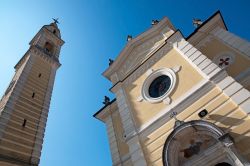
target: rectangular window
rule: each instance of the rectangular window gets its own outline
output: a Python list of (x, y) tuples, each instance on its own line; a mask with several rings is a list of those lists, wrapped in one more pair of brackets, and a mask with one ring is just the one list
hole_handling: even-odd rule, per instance
[(24, 128), (26, 125), (27, 120), (25, 118), (22, 125)]
[(32, 98), (36, 97), (35, 96), (35, 93), (33, 91)]

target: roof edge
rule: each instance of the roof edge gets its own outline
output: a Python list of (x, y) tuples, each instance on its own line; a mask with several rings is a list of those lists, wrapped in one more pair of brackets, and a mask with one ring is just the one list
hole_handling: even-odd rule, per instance
[(99, 110), (94, 114), (93, 113), (93, 117), (98, 119), (97, 116), (98, 114), (102, 112), (105, 108), (112, 104), (116, 101), (116, 98), (115, 98), (111, 101), (106, 105), (105, 105)]
[(224, 25), (227, 31), (228, 29), (226, 25), (223, 17), (220, 11), (221, 10), (218, 10), (204, 22), (198, 27), (189, 35), (187, 36), (189, 37), (184, 38), (187, 40), (191, 38), (192, 36), (196, 34), (196, 32), (198, 32), (202, 27), (206, 25), (206, 23), (207, 23), (217, 15), (219, 14), (222, 19)]

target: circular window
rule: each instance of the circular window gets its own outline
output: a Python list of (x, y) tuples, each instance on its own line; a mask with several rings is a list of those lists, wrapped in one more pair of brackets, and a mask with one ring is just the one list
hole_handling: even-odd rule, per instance
[(142, 96), (144, 100), (148, 101), (153, 103), (162, 101), (169, 96), (169, 95), (172, 91), (176, 82), (176, 76), (174, 71), (170, 69), (166, 68), (162, 68), (164, 69), (160, 69), (153, 72), (147, 77), (143, 84), (142, 89)]
[(158, 77), (150, 84), (149, 89), (149, 96), (153, 98), (155, 98), (159, 97), (163, 95), (167, 92), (170, 87), (171, 83), (171, 81), (170, 77), (166, 75), (163, 75)]

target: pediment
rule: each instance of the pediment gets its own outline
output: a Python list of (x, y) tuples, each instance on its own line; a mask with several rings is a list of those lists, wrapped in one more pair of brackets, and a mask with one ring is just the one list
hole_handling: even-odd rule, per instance
[[(162, 46), (165, 42), (165, 40), (173, 34), (175, 29), (174, 28), (168, 19), (168, 18), (164, 17), (159, 23), (137, 37), (128, 42), (124, 49), (121, 52), (113, 63), (103, 74), (106, 78), (110, 80), (114, 83), (125, 78), (128, 74), (135, 69), (142, 63), (156, 50)], [(115, 81), (111, 78), (114, 73), (116, 78)]]

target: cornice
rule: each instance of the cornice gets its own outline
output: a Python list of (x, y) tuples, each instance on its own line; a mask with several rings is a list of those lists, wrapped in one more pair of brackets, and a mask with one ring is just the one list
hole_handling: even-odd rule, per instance
[(148, 30), (130, 41), (129, 41), (125, 47), (118, 56), (117, 58), (109, 68), (105, 70), (102, 74), (104, 76), (108, 79), (110, 80), (110, 78), (114, 71), (118, 70), (121, 66), (121, 65), (124, 61), (130, 54), (132, 50), (146, 41), (157, 35), (161, 33), (161, 32), (164, 28), (168, 28), (174, 30), (176, 30), (175, 29), (167, 17), (164, 17), (158, 24), (153, 26)]
[(108, 104), (104, 106), (92, 116), (94, 117), (105, 123), (105, 118), (110, 114), (113, 112), (118, 110), (118, 108), (116, 102), (116, 98), (114, 99)]
[(31, 46), (27, 52), (25, 54), (19, 61), (15, 66), (14, 68), (17, 70), (18, 70), (18, 68), (22, 65), (25, 60), (25, 58), (27, 58), (30, 54), (31, 52), (31, 55), (37, 55), (39, 56), (46, 61), (52, 65), (53, 65), (58, 68), (62, 65), (60, 63), (58, 59), (59, 58), (57, 58), (53, 56), (51, 57), (48, 53), (44, 52), (42, 48), (40, 48), (37, 46)]
[(187, 37), (186, 36), (186, 40), (193, 44), (195, 43), (193, 42), (199, 42), (198, 38), (205, 38), (202, 36), (207, 34), (215, 28), (218, 27), (220, 27), (226, 30), (228, 30), (223, 18), (220, 11), (217, 11), (204, 22), (197, 28)]

